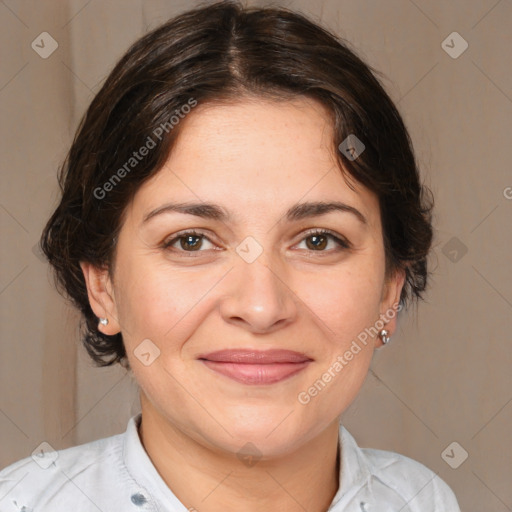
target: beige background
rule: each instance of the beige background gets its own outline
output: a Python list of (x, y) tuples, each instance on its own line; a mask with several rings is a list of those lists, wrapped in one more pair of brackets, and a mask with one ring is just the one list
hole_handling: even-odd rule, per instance
[[(423, 462), (452, 486), (464, 511), (512, 511), (512, 393), (511, 362), (512, 273), (510, 266), (512, 238), (512, 151), (511, 136), (512, 114), (512, 3), (508, 0), (438, 1), (402, 0), (305, 0), (275, 3), (308, 12), (349, 40), (366, 60), (389, 77), (385, 83), (408, 123), (423, 171), (436, 196), (436, 245), (432, 259), (435, 274), (425, 303), (401, 319), (399, 332), (388, 347), (378, 352), (362, 392), (344, 416), (344, 423), (361, 445), (396, 451)], [(137, 37), (196, 2), (160, 0), (7, 1), (0, 3), (1, 208), (0, 291), (1, 317), (0, 370), (0, 468), (31, 453), (43, 440), (60, 449), (124, 431), (127, 419), (139, 409), (136, 386), (120, 369), (95, 369), (89, 361), (77, 338), (77, 316), (52, 289), (47, 266), (32, 250), (57, 199), (56, 171), (70, 143), (77, 122), (115, 62)], [(31, 43), (42, 31), (48, 31), (60, 46), (48, 59), (42, 59), (31, 47)], [(447, 465), (440, 453), (455, 440), (470, 454), (467, 460), (455, 470)], [(455, 30), (469, 43), (469, 48), (457, 59), (450, 58), (440, 43)]]

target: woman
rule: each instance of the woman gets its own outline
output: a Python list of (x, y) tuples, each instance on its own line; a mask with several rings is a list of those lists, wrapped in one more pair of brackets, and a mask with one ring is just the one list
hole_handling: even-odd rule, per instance
[(328, 511), (459, 511), (456, 499), (449, 487), (425, 466), (396, 453), (360, 448), (339, 420), (362, 386), (375, 349), (388, 342), (395, 329), (398, 310), (423, 293), (428, 277), (426, 261), (432, 238), (429, 192), (421, 186), (409, 137), (398, 112), (368, 67), (333, 35), (299, 15), (282, 9), (245, 9), (233, 2), (222, 2), (184, 13), (138, 40), (115, 67), (86, 113), (61, 172), (62, 199), (43, 232), (42, 247), (62, 288), (84, 315), (84, 346), (97, 365), (122, 364), (140, 385), (142, 413), (130, 419), (126, 433), (57, 452), (43, 451), (11, 465), (0, 473), (1, 510), (160, 510), (212, 512), (231, 510)]

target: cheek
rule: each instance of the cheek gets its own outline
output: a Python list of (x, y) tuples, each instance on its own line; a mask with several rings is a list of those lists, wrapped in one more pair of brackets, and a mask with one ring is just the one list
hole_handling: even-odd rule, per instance
[(307, 306), (323, 324), (330, 336), (335, 336), (338, 344), (347, 343), (363, 330), (373, 324), (378, 318), (383, 279), (383, 270), (380, 266), (374, 265), (346, 266), (330, 273), (318, 274), (315, 278), (297, 279), (297, 294)]
[(379, 318), (379, 308), (383, 277), (383, 270), (379, 265), (343, 269), (315, 280), (301, 281), (303, 283), (299, 295), (305, 297), (304, 302), (314, 314), (310, 315), (323, 332), (320, 355), (315, 373), (297, 396), (298, 403), (305, 407), (310, 415), (330, 421), (350, 405), (359, 391), (366, 377), (373, 356), (373, 346), (371, 328)]
[(197, 315), (201, 314), (208, 290), (213, 288), (219, 277), (211, 272), (199, 275), (192, 272), (184, 272), (161, 264), (147, 265), (145, 261), (134, 261), (125, 266), (125, 271), (120, 274), (120, 285), (118, 307), (119, 318), (124, 331), (127, 344), (134, 345), (146, 338), (152, 339), (160, 348), (177, 349), (179, 344), (171, 345), (169, 340), (185, 340), (197, 321)]

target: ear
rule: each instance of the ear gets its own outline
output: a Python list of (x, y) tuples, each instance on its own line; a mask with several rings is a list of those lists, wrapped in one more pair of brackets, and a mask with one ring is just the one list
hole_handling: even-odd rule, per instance
[(98, 330), (107, 335), (113, 335), (119, 333), (121, 329), (119, 324), (116, 304), (113, 290), (113, 286), (107, 269), (101, 269), (88, 262), (79, 262), (85, 279), (88, 294), (89, 302), (93, 311), (98, 318), (108, 318), (108, 325), (102, 325), (98, 320)]
[[(397, 269), (386, 279), (383, 290), (380, 307), (380, 318), (385, 324), (384, 329), (388, 331), (390, 337), (396, 330), (398, 312), (401, 308), (399, 304), (401, 294), (405, 281), (406, 274), (405, 269)], [(376, 347), (383, 345), (381, 338), (377, 335), (376, 340)]]

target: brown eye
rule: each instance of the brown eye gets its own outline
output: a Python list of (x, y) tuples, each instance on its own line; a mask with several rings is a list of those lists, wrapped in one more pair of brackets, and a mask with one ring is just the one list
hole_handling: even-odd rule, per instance
[(327, 238), (325, 235), (321, 235), (313, 234), (315, 235), (311, 235), (306, 238), (306, 245), (312, 250), (324, 250), (327, 245)]
[(178, 238), (180, 241), (180, 245), (182, 249), (186, 250), (190, 248), (194, 251), (198, 250), (200, 247), (202, 242), (202, 238), (200, 236), (194, 235), (189, 235), (187, 236), (183, 236)]
[[(188, 231), (174, 236), (162, 245), (163, 248), (176, 252), (188, 253), (195, 252), (201, 252), (206, 249), (204, 246), (205, 242), (213, 245), (211, 241), (203, 234), (192, 231)], [(177, 245), (178, 241), (180, 245)]]
[[(315, 252), (331, 252), (344, 249), (347, 249), (351, 247), (350, 243), (346, 240), (337, 236), (330, 232), (325, 230), (315, 230), (306, 234), (307, 236), (301, 240), (305, 241), (306, 249)], [(334, 248), (326, 250), (330, 241), (334, 241)]]

